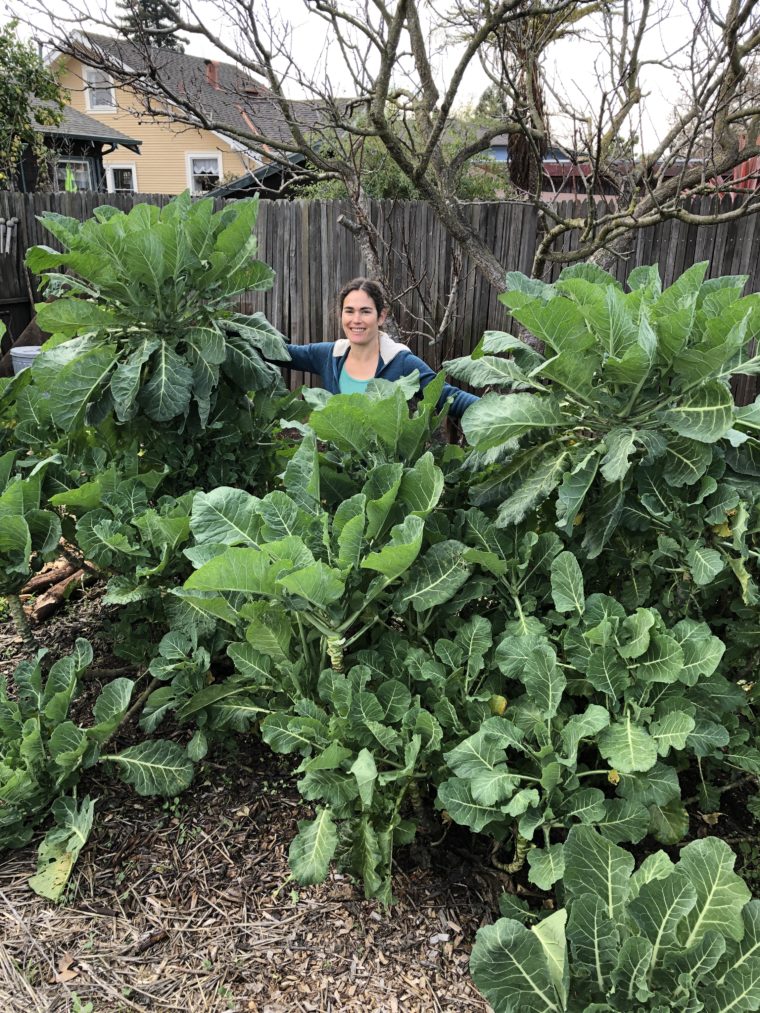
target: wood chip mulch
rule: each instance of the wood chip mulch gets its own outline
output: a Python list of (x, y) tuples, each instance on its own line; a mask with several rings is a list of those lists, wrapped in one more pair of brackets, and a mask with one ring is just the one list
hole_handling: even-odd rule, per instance
[[(498, 885), (464, 843), (430, 849), (428, 861), (417, 864), (409, 848), (400, 853), (393, 884), (396, 903), (389, 911), (365, 899), (358, 886), (335, 872), (322, 886), (299, 888), (288, 879), (287, 852), (300, 820), (310, 815), (287, 769), (252, 736), (239, 738), (239, 753), (204, 764), (191, 788), (176, 800), (142, 799), (98, 768), (79, 788), (97, 799), (94, 829), (74, 871), (63, 903), (57, 906), (34, 895), (26, 883), (35, 870), (34, 846), (0, 857), (0, 1012), (10, 1013), (120, 1013), (128, 1011), (256, 1011), (260, 1013), (354, 1013), (487, 1013), (488, 1007), (469, 979), (467, 964), (476, 929), (495, 918)], [(82, 629), (87, 605), (96, 620), (97, 602), (70, 603), (49, 635), (63, 651)], [(15, 633), (0, 623), (0, 668), (10, 668)]]

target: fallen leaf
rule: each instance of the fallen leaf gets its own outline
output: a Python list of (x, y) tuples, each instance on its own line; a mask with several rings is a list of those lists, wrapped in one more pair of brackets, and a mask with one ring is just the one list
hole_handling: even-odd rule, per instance
[(59, 959), (56, 972), (53, 979), (54, 983), (66, 983), (78, 977), (80, 972), (76, 966), (77, 962), (73, 954), (67, 951), (61, 955)]

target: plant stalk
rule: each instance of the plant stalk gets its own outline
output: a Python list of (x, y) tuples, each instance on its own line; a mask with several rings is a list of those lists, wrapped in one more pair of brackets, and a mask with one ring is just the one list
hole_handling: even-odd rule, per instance
[(6, 597), (9, 611), (17, 631), (21, 637), (24, 646), (30, 653), (35, 654), (40, 646), (34, 635), (22, 603), (17, 594), (8, 594)]

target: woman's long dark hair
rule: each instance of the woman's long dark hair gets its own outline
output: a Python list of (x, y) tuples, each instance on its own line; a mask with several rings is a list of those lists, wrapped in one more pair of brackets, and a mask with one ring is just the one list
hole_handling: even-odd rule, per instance
[(338, 295), (338, 306), (339, 312), (342, 312), (344, 302), (346, 298), (351, 292), (358, 291), (365, 292), (372, 300), (376, 308), (378, 315), (380, 315), (385, 307), (385, 298), (382, 288), (377, 282), (365, 277), (357, 277), (345, 284), (340, 291)]

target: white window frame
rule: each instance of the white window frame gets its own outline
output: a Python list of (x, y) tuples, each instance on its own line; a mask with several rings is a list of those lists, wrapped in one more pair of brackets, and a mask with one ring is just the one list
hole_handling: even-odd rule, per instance
[(133, 183), (133, 193), (139, 192), (136, 164), (132, 162), (128, 163), (108, 163), (105, 165), (107, 186), (108, 193), (125, 193), (131, 191), (117, 191), (115, 188), (113, 170), (123, 170), (127, 169), (131, 170)]
[(217, 162), (219, 183), (220, 185), (223, 177), (223, 159), (222, 152), (218, 150), (213, 151), (199, 152), (190, 152), (186, 153), (186, 172), (188, 187), (192, 195), (199, 195), (203, 192), (194, 190), (193, 159), (215, 159)]
[[(115, 112), (117, 108), (116, 103), (114, 86), (112, 77), (101, 69), (83, 65), (83, 74), (85, 86), (86, 107), (88, 112), (98, 113), (109, 112)], [(93, 90), (105, 91), (108, 87), (110, 91), (110, 96), (111, 100), (109, 105), (94, 105), (92, 102), (92, 94)], [(109, 84), (93, 84), (90, 79), (94, 74), (100, 74), (105, 76)]]

